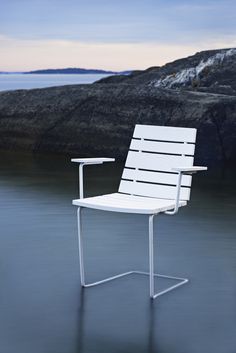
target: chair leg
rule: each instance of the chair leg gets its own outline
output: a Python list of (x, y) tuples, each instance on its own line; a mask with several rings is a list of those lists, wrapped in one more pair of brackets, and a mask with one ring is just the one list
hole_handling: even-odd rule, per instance
[(150, 215), (152, 216), (149, 216), (149, 275), (150, 293), (150, 297), (153, 298), (154, 296), (154, 260), (153, 241), (153, 227), (154, 215)]
[[(149, 275), (150, 293), (150, 298), (153, 299), (157, 298), (157, 297), (166, 293), (188, 282), (189, 280), (185, 278), (183, 278), (172, 276), (163, 275), (154, 273), (154, 250), (153, 243), (154, 223), (154, 216), (156, 215), (153, 215), (149, 216), (149, 274), (145, 272), (138, 271), (134, 271), (134, 273), (140, 274), (144, 274)], [(154, 280), (155, 276), (163, 278), (176, 280), (180, 281), (180, 282), (162, 291), (155, 294), (154, 289)]]
[(118, 278), (128, 275), (134, 272), (135, 271), (130, 271), (120, 274), (114, 276), (95, 282), (88, 284), (85, 283), (85, 279), (84, 262), (83, 248), (82, 229), (82, 223), (81, 216), (82, 207), (78, 207), (77, 213), (78, 229), (78, 243), (79, 253), (80, 273), (80, 278), (81, 286), (84, 287), (90, 287), (107, 282), (112, 280)]
[[(118, 278), (123, 277), (127, 275), (134, 274), (149, 275), (150, 297), (152, 299), (154, 299), (161, 295), (162, 295), (188, 282), (188, 279), (179, 277), (158, 274), (154, 273), (154, 261), (153, 238), (153, 228), (154, 215), (149, 216), (149, 272), (139, 271), (134, 270), (123, 273), (110, 277), (106, 278), (102, 280), (87, 284), (85, 283), (84, 260), (83, 251), (82, 230), (81, 213), (82, 207), (79, 207), (77, 212), (78, 226), (78, 243), (79, 251), (80, 273), (81, 287), (90, 287), (94, 286), (111, 281)], [(159, 277), (174, 280), (178, 280), (180, 282), (162, 291), (155, 294), (154, 291), (154, 277)]]
[(81, 217), (81, 213), (82, 209), (80, 206), (77, 211), (78, 229), (78, 240), (79, 254), (80, 270), (80, 274), (81, 286), (85, 286), (85, 282), (84, 267), (84, 259), (83, 252), (82, 235), (82, 230)]

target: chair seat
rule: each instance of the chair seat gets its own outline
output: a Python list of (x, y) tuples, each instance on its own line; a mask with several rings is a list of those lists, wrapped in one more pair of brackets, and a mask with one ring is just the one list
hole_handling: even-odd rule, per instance
[[(119, 193), (113, 193), (100, 196), (86, 198), (80, 199), (75, 199), (72, 203), (77, 206), (108, 211), (119, 212), (131, 213), (146, 214), (155, 214), (166, 211), (171, 210), (175, 207), (175, 200), (144, 197), (130, 195)], [(185, 201), (180, 201), (178, 206), (184, 206), (188, 203)]]

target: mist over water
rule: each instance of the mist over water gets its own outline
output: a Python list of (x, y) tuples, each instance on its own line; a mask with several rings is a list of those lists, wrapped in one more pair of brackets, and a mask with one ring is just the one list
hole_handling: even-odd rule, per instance
[[(236, 203), (235, 170), (214, 170), (194, 176), (191, 203), (175, 216), (159, 215), (155, 221), (155, 266), (158, 273), (190, 278), (188, 284), (151, 302), (148, 296), (148, 278), (136, 275), (120, 279), (97, 287), (81, 290), (79, 282), (79, 263), (77, 247), (76, 208), (70, 203), (78, 194), (78, 167), (70, 162), (70, 157), (30, 155), (7, 152), (0, 153), (0, 277), (1, 281), (0, 300), (0, 352), (9, 353), (69, 353), (122, 353), (126, 352), (133, 353), (231, 353), (235, 351), (236, 343)], [(85, 248), (85, 265), (87, 281), (92, 281), (133, 269), (148, 270), (148, 216), (132, 215), (91, 210), (83, 210), (83, 229)], [(95, 195), (117, 191), (123, 165), (109, 164), (85, 167), (85, 191), (87, 196)], [(169, 280), (159, 280), (156, 284), (157, 290), (171, 285)]]

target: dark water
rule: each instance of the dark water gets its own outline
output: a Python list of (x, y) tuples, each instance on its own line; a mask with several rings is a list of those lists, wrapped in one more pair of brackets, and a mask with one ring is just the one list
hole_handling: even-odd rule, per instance
[[(231, 171), (214, 171), (196, 176), (194, 180), (191, 204), (174, 216), (158, 216), (155, 223), (156, 268), (160, 273), (176, 275), (190, 278), (190, 283), (163, 296), (151, 303), (148, 296), (148, 279), (141, 276), (126, 277), (97, 287), (81, 291), (79, 284), (79, 266), (77, 250), (76, 208), (70, 205), (77, 192), (77, 169), (65, 157), (33, 157), (9, 153), (1, 153), (0, 164), (0, 280), (0, 353), (139, 353), (149, 352), (166, 353), (236, 353), (236, 206), (235, 173)], [(147, 218), (143, 216), (109, 213), (87, 210), (84, 213), (84, 233), (86, 241), (86, 274), (90, 281), (131, 269), (147, 270), (148, 258)], [(121, 171), (121, 165), (89, 166), (86, 171), (86, 188), (88, 195), (116, 191)], [(170, 285), (166, 279), (159, 282), (160, 287)]]

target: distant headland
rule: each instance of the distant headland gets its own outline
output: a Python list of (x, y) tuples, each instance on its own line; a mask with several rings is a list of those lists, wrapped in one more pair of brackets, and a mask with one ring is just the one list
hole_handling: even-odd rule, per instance
[(93, 69), (75, 68), (62, 68), (58, 69), (43, 69), (30, 71), (22, 72), (8, 72), (0, 71), (0, 74), (107, 74), (114, 75), (119, 74), (126, 75), (131, 73), (133, 71), (124, 71), (120, 72), (114, 71), (105, 70), (97, 69)]

